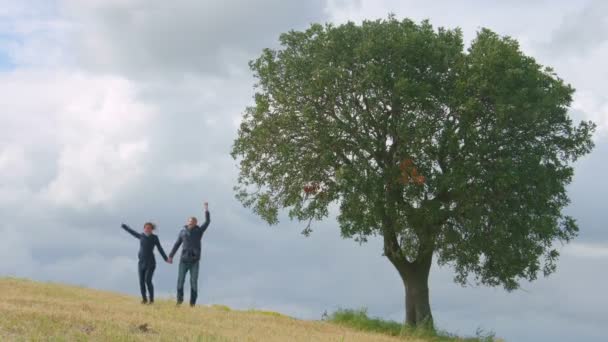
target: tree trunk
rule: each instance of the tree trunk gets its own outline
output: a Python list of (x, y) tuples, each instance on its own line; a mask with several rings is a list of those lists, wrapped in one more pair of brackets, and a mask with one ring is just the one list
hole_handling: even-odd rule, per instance
[(422, 260), (418, 260), (415, 262), (405, 265), (400, 263), (398, 264), (393, 263), (397, 269), (402, 279), (405, 290), (405, 309), (406, 315), (405, 324), (414, 327), (433, 328), (433, 320), (429, 298), (428, 278), (430, 271), (430, 267), (432, 263), (432, 255)]
[[(389, 189), (386, 193), (386, 207), (380, 207), (383, 218), (382, 233), (384, 241), (384, 253), (397, 270), (403, 282), (405, 289), (405, 305), (406, 317), (405, 324), (409, 326), (434, 329), (429, 297), (428, 279), (432, 262), (436, 236), (433, 229), (426, 226), (420, 228), (421, 233), (418, 237), (419, 243), (416, 260), (412, 262), (408, 261), (399, 243), (398, 237), (394, 229), (397, 215), (396, 207), (401, 192)], [(391, 177), (387, 177), (387, 188), (389, 188)], [(387, 164), (391, 163), (390, 159)]]
[(418, 269), (416, 267), (406, 275), (401, 275), (404, 284), (405, 290), (406, 325), (416, 327), (433, 328), (433, 320), (430, 306), (428, 282), (428, 270)]

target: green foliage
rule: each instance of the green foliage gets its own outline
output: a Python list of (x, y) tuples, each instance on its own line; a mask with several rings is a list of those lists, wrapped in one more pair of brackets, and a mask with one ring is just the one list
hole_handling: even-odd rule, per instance
[(251, 309), (247, 311), (251, 312), (249, 313), (254, 313), (271, 316), (276, 317), (289, 318), (291, 318), (285, 315), (274, 311), (262, 310), (255, 309)]
[(403, 324), (393, 321), (389, 321), (368, 317), (366, 309), (353, 310), (351, 309), (341, 309), (331, 314), (326, 320), (330, 322), (355, 328), (360, 330), (376, 332), (387, 334), (393, 336), (397, 336), (401, 335), (403, 328), (404, 330)]
[(233, 310), (229, 307), (225, 305), (217, 304), (215, 304), (211, 306), (215, 309), (216, 309), (228, 312), (232, 311)]
[(353, 328), (360, 330), (386, 334), (391, 336), (412, 337), (424, 338), (425, 341), (451, 341), (490, 342), (495, 341), (494, 334), (490, 333), (486, 333), (479, 329), (475, 338), (466, 338), (460, 337), (441, 331), (408, 327), (398, 322), (369, 317), (366, 309), (353, 310), (351, 309), (340, 309), (330, 315), (326, 320), (333, 323)]
[(342, 235), (364, 241), (371, 235), (384, 236), (384, 252), (402, 274), (420, 264), (428, 269), (433, 254), (441, 264), (453, 264), (458, 282), (464, 285), (473, 275), (477, 283), (515, 289), (521, 279), (531, 280), (554, 272), (559, 254), (553, 247), (555, 240), (567, 242), (579, 232), (574, 219), (561, 213), (569, 201), (565, 188), (573, 176), (572, 162), (592, 149), (593, 122), (573, 123), (567, 113), (574, 90), (553, 72), (522, 53), (516, 41), (483, 28), (465, 51), (460, 30), (434, 29), (429, 22), (416, 23), (391, 17), (385, 20), (365, 21), (360, 25), (349, 23), (339, 26), (315, 24), (305, 31), (291, 31), (280, 36), (281, 49), (266, 49), (250, 66), (257, 80), (254, 106), (246, 109), (231, 155), (241, 163), (237, 199), (271, 224), (277, 224), (280, 210), (286, 208), (290, 218), (309, 223), (303, 232), (310, 233), (310, 222), (328, 217), (331, 203), (339, 204), (338, 219)]

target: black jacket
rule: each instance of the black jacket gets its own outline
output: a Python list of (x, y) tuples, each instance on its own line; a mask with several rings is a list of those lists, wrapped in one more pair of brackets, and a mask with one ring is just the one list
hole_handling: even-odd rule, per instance
[(170, 253), (170, 257), (174, 256), (181, 244), (183, 244), (181, 256), (181, 261), (184, 262), (193, 263), (199, 261), (201, 256), (201, 240), (203, 235), (210, 223), (210, 215), (207, 210), (205, 213), (205, 222), (200, 226), (196, 226), (190, 229), (186, 226), (181, 230), (172, 250)]
[(135, 231), (126, 225), (124, 223), (121, 227), (132, 235), (136, 238), (140, 240), (140, 247), (138, 255), (139, 259), (139, 265), (142, 267), (155, 266), (156, 264), (155, 257), (153, 251), (155, 245), (165, 261), (168, 259), (162, 247), (158, 238), (155, 234), (146, 235), (145, 233), (139, 233)]

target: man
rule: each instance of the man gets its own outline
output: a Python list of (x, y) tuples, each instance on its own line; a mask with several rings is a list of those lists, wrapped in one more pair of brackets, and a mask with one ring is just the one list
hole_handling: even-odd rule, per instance
[(191, 289), (190, 302), (191, 307), (195, 305), (197, 297), (197, 288), (199, 268), (199, 263), (201, 255), (201, 240), (203, 235), (210, 223), (210, 215), (208, 209), (208, 203), (204, 202), (205, 219), (205, 223), (198, 227), (196, 217), (192, 217), (188, 219), (187, 224), (180, 232), (177, 240), (172, 250), (169, 255), (169, 262), (172, 263), (173, 257), (182, 243), (183, 245), (180, 260), (178, 273), (177, 292), (177, 304), (179, 305), (183, 302), (184, 292), (184, 285), (186, 273), (190, 272), (190, 285)]

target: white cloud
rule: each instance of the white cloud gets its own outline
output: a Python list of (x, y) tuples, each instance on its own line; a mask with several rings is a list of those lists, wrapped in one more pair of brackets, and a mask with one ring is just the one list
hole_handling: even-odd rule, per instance
[(593, 258), (608, 259), (608, 245), (589, 244), (581, 243), (573, 243), (566, 246), (562, 251), (563, 254), (577, 258)]
[(193, 73), (220, 74), (235, 72), (234, 65), (241, 65), (243, 58), (258, 53), (263, 46), (275, 43), (280, 32), (296, 27), (308, 26), (310, 22), (318, 20), (323, 14), (323, 0), (304, 1), (260, 0), (255, 2), (239, 0), (213, 1), (180, 0), (170, 2), (159, 0), (146, 1), (136, 0), (112, 1), (98, 1), (63, 0), (61, 4), (62, 14), (78, 23), (78, 29), (74, 31), (79, 61), (93, 69), (127, 74), (142, 79), (154, 79), (181, 78)]
[(6, 186), (14, 182), (19, 182), (31, 172), (31, 166), (26, 158), (24, 150), (21, 146), (14, 144), (10, 144), (5, 146), (0, 146), (0, 185)]
[[(11, 147), (2, 154), (4, 161), (0, 165), (11, 164), (0, 168), (3, 175), (10, 171), (14, 179), (18, 174), (24, 181), (28, 176), (28, 169), (35, 164), (37, 168), (54, 169), (55, 173), (41, 192), (42, 197), (56, 204), (78, 207), (107, 203), (127, 185), (142, 173), (142, 164), (148, 151), (148, 125), (154, 117), (154, 108), (138, 102), (133, 84), (119, 77), (100, 76), (77, 72), (34, 70), (16, 71), (0, 75), (0, 90), (4, 95), (0, 101), (3, 110), (2, 119), (4, 127), (11, 129), (4, 134)], [(40, 165), (37, 152), (41, 151), (57, 155), (54, 165)], [(30, 99), (35, 94), (35, 100)]]
[(16, 144), (8, 144), (4, 146), (0, 146), (0, 205), (5, 206), (12, 204), (19, 204), (28, 197), (29, 191), (26, 182), (26, 178), (32, 173), (32, 167), (26, 156), (23, 148)]
[(145, 141), (129, 143), (111, 144), (101, 140), (87, 142), (77, 146), (70, 145), (63, 148), (58, 163), (58, 175), (48, 186), (43, 193), (44, 197), (59, 205), (71, 207), (81, 207), (90, 205), (107, 204), (133, 180), (144, 172), (139, 164), (147, 150), (147, 145)]
[(208, 162), (202, 161), (197, 162), (182, 162), (176, 165), (170, 165), (167, 169), (168, 178), (175, 182), (180, 183), (191, 183), (206, 177), (210, 167)]
[(576, 93), (575, 94), (572, 108), (582, 114), (580, 119), (590, 120), (597, 124), (597, 134), (596, 139), (603, 138), (607, 132), (608, 134), (608, 100), (602, 95), (582, 90)]
[(565, 55), (579, 54), (584, 55), (597, 48), (608, 43), (608, 2), (601, 0), (592, 0), (587, 2), (583, 2), (580, 7), (564, 16), (560, 25), (553, 32), (551, 41), (547, 44), (546, 48), (555, 51), (559, 50), (560, 54)]

